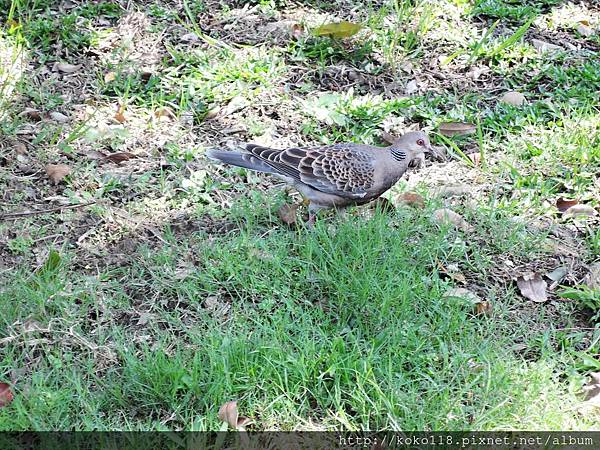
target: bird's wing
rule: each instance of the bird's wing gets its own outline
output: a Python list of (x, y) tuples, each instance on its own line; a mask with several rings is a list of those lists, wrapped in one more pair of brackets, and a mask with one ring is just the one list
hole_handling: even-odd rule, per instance
[(322, 192), (350, 198), (360, 198), (365, 196), (374, 183), (374, 160), (373, 156), (351, 144), (338, 144), (324, 147), (308, 148), (292, 148), (280, 150), (250, 144), (245, 148), (250, 154), (263, 161), (281, 174), (303, 183)]

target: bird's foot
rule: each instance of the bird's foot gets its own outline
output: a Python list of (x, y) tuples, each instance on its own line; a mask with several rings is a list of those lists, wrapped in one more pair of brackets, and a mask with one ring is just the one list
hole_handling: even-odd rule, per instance
[(311, 229), (314, 228), (314, 227), (316, 223), (316, 214), (312, 213), (309, 213), (309, 217), (306, 223), (307, 228)]

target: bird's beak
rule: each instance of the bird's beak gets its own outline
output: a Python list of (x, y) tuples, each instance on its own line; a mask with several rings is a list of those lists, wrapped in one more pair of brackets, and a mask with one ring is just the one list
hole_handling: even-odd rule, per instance
[(442, 150), (433, 146), (431, 144), (426, 148), (426, 152), (431, 154), (433, 158), (440, 160), (445, 160), (445, 158), (444, 154)]

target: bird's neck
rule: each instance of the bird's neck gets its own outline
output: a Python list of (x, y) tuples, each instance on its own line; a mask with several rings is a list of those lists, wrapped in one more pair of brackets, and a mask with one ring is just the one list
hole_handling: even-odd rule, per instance
[(401, 163), (405, 163), (409, 161), (410, 156), (409, 152), (398, 147), (392, 146), (391, 146), (387, 148), (389, 148), (390, 155), (394, 161)]

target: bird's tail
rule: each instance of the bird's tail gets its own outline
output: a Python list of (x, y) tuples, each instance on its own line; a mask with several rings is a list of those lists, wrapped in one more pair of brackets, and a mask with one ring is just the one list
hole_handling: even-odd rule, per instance
[(207, 157), (213, 160), (224, 163), (252, 170), (267, 173), (274, 173), (273, 169), (267, 164), (248, 153), (245, 153), (233, 151), (225, 151), (213, 149), (209, 149), (204, 153)]

